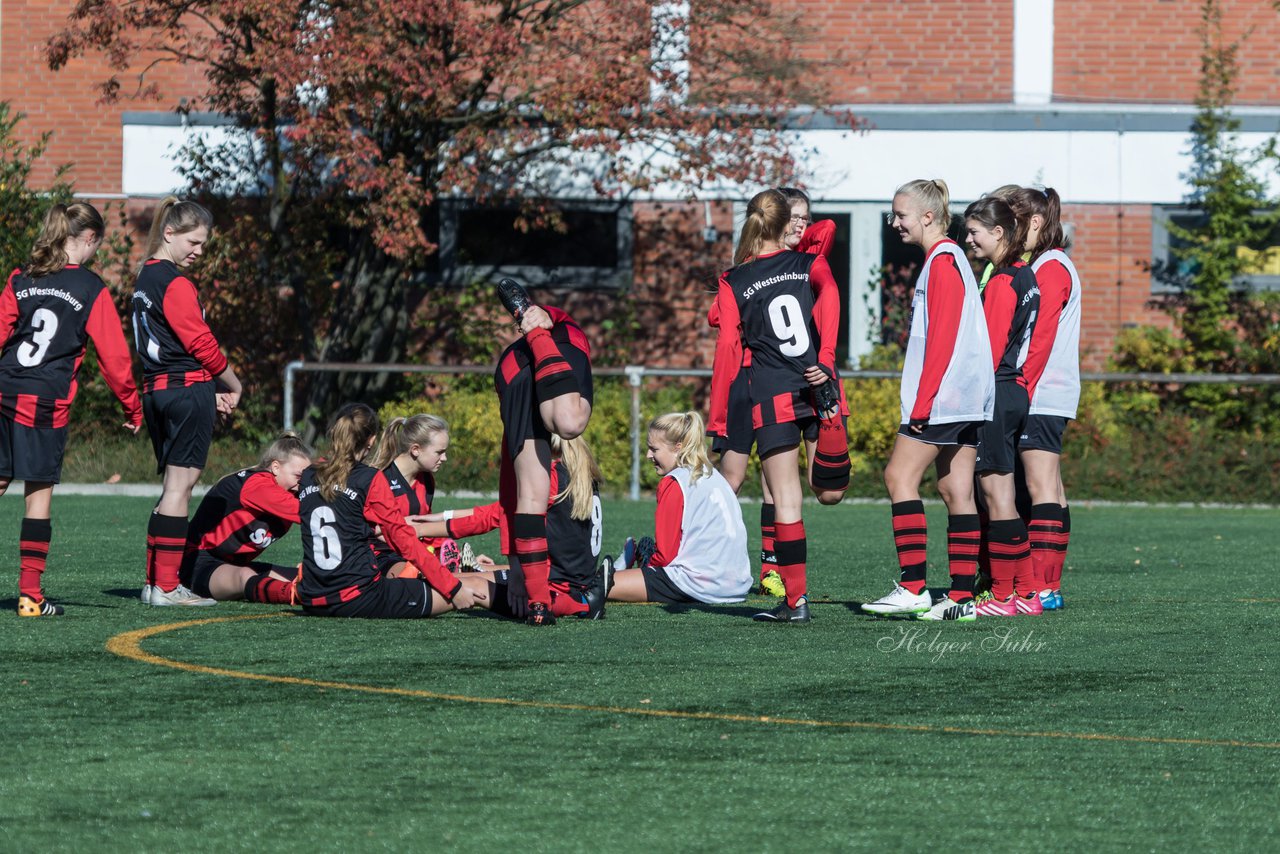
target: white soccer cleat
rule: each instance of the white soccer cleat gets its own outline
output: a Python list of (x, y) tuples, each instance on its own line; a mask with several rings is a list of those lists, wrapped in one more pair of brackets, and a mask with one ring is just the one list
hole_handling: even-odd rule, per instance
[(970, 598), (962, 602), (956, 602), (947, 595), (926, 611), (917, 615), (916, 619), (932, 621), (949, 621), (968, 622), (976, 620), (976, 610), (974, 600)]
[(216, 605), (216, 600), (199, 596), (180, 583), (173, 591), (165, 591), (157, 585), (153, 586), (148, 604), (152, 606), (173, 606), (204, 607)]
[(919, 594), (914, 594), (896, 582), (893, 591), (877, 600), (862, 605), (862, 611), (876, 615), (907, 615), (921, 613), (929, 610), (932, 605), (932, 599), (926, 588)]
[(153, 586), (150, 584), (145, 584), (141, 591), (140, 600), (143, 604), (151, 605), (151, 598)]

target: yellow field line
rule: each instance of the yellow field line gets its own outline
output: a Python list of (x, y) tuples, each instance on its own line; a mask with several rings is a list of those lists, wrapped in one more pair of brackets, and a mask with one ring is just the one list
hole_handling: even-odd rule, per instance
[(1081, 733), (1050, 731), (1020, 731), (949, 726), (915, 725), (880, 722), (807, 719), (711, 712), (697, 712), (553, 702), (449, 694), (415, 689), (373, 686), (289, 676), (269, 675), (194, 664), (161, 657), (143, 650), (140, 642), (150, 637), (182, 629), (220, 623), (280, 617), (278, 613), (201, 619), (154, 626), (123, 633), (110, 638), (106, 644), (107, 651), (124, 658), (189, 672), (264, 682), (365, 693), (455, 702), (565, 711), (591, 712), (661, 718), (841, 729), (862, 729), (916, 733), (1052, 739), (1162, 745), (1226, 747), (1273, 750), (1280, 750), (1280, 742), (1252, 742), (1229, 739), (1207, 739), (1131, 736), (1101, 733)]

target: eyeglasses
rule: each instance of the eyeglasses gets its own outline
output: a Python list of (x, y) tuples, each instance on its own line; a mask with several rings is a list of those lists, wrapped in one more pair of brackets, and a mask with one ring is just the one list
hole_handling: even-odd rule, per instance
[(810, 216), (792, 215), (789, 220), (793, 223), (802, 223), (807, 225), (812, 224), (812, 220)]

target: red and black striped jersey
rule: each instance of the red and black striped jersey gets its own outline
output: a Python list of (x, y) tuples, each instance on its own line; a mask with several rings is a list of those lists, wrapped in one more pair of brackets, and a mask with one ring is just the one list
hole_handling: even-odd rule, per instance
[(34, 280), (18, 269), (12, 272), (0, 297), (0, 414), (29, 427), (61, 428), (67, 425), (70, 406), (78, 391), (77, 376), (83, 359), (87, 340), (93, 340), (104, 379), (122, 404), (130, 424), (141, 424), (141, 405), (133, 378), (131, 359), (118, 314), (107, 287), (95, 273), (77, 265), (69, 265), (57, 273)]
[(996, 381), (1016, 381), (1025, 386), (1023, 368), (1039, 307), (1039, 290), (1035, 275), (1025, 262), (1018, 261), (1014, 265), (1000, 269), (992, 275), (982, 293), (983, 306), (992, 353)]
[(820, 363), (833, 375), (839, 319), (839, 291), (824, 256), (784, 250), (764, 255), (730, 270), (721, 277), (717, 300), (720, 322), (713, 376), (712, 406), (708, 427), (713, 430), (725, 424), (728, 395), (716, 393), (731, 384), (742, 366), (741, 347), (751, 349), (750, 387), (755, 427), (815, 415), (804, 370)]
[(211, 553), (227, 563), (246, 564), (257, 559), (266, 548), (286, 534), (292, 525), (299, 522), (299, 502), (297, 496), (279, 485), (270, 471), (262, 468), (248, 468), (224, 477), (204, 496), (189, 526), (187, 540), (190, 547)]
[[(404, 476), (393, 460), (382, 470), (403, 517), (430, 514), (435, 488), (434, 478), (431, 473), (425, 472), (411, 479)], [(379, 555), (395, 553), (384, 540), (376, 540), (374, 542), (374, 552)], [(437, 540), (428, 538), (422, 538), (423, 543), (434, 545)]]
[[(495, 374), (495, 389), (500, 397), (523, 371), (531, 371), (535, 360), (526, 339), (522, 337), (506, 347), (499, 359)], [(590, 344), (581, 327), (564, 312), (553, 307), (541, 306), (548, 314), (553, 324), (550, 332), (558, 347), (572, 346), (590, 358)], [(593, 403), (593, 386), (589, 377), (579, 378), (586, 381), (586, 385), (579, 392), (588, 403)]]
[(182, 274), (172, 261), (152, 259), (145, 263), (138, 277), (132, 301), (132, 316), (135, 346), (142, 360), (144, 376), (144, 393), (208, 381), (226, 370), (227, 361), (206, 321), (194, 284)]
[(302, 475), (299, 495), (303, 556), (303, 570), (299, 593), (303, 604), (319, 607), (352, 600), (383, 579), (376, 568), (373, 547), (375, 527), (379, 527), (389, 547), (420, 569), (429, 585), (450, 599), (461, 585), (418, 540), (413, 529), (405, 522), (384, 472), (362, 463), (356, 463), (346, 482), (331, 501), (326, 501), (320, 491), (314, 466), (307, 468)]

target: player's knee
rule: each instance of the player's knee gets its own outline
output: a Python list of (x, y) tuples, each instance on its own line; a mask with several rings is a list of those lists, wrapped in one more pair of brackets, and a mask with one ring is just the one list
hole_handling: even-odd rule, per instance
[(586, 429), (589, 417), (574, 413), (556, 416), (553, 431), (563, 439), (568, 440), (580, 436)]
[(0, 495), (3, 495), (7, 490), (11, 482), (9, 479), (0, 480)]

